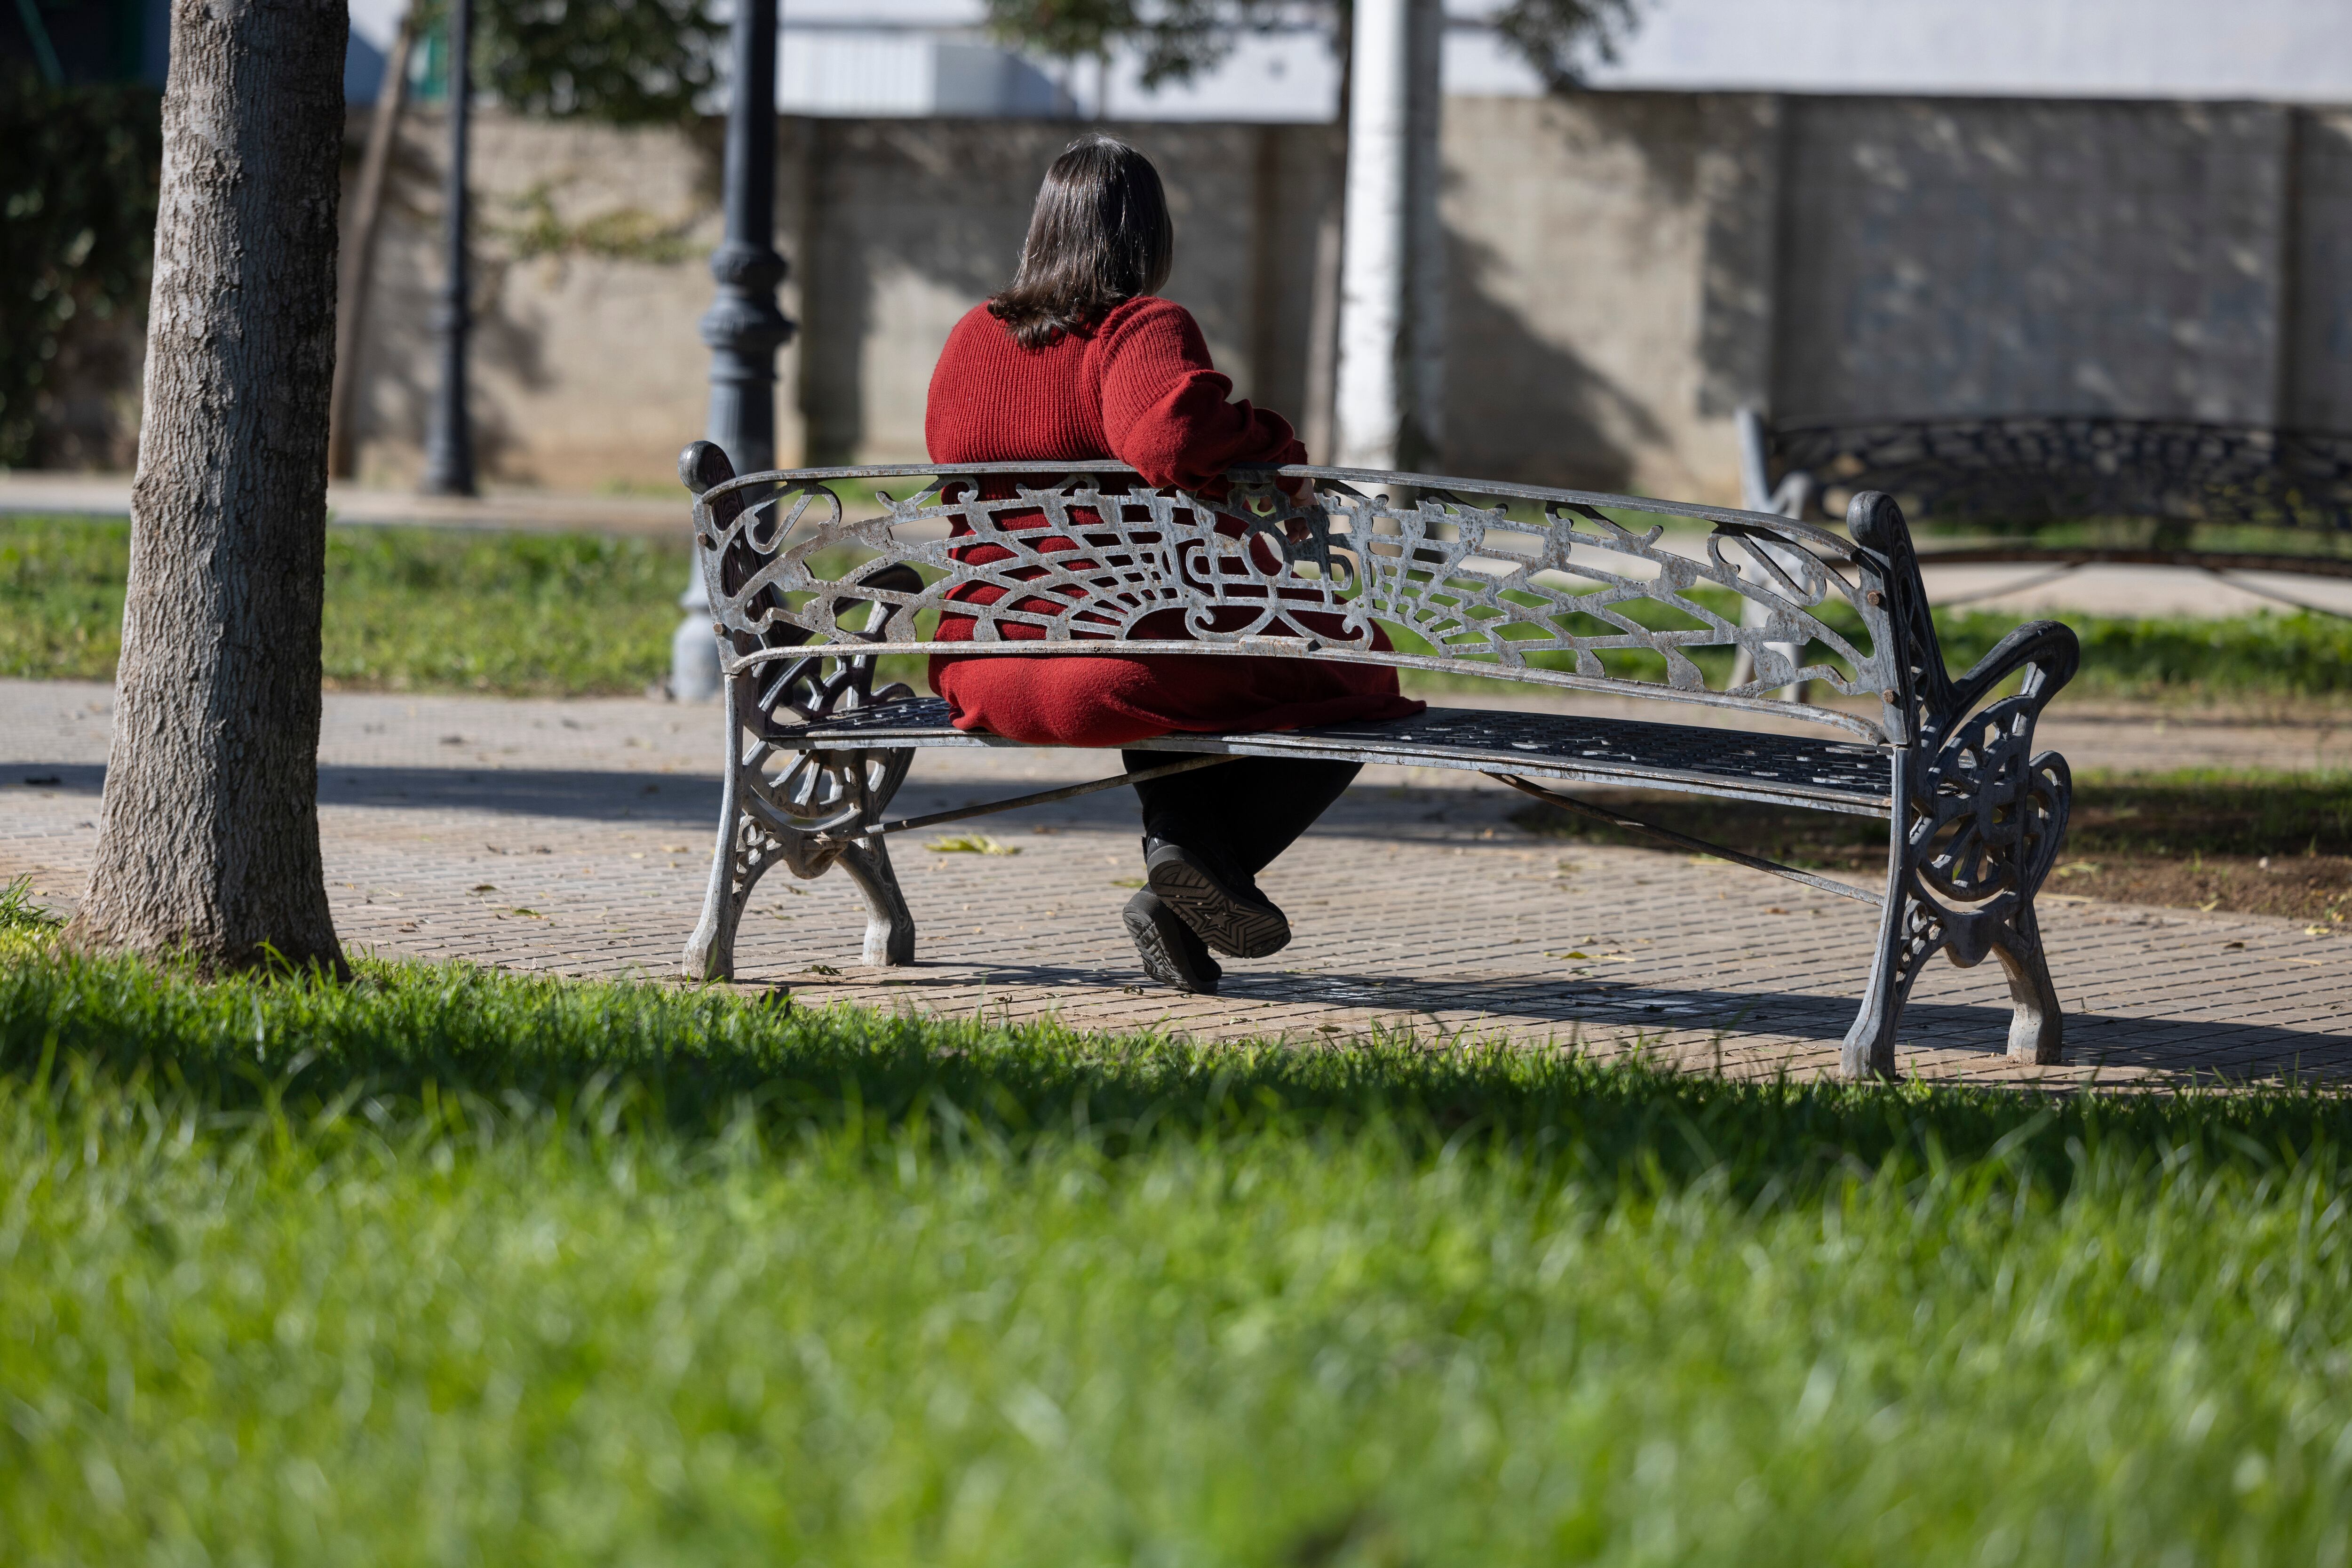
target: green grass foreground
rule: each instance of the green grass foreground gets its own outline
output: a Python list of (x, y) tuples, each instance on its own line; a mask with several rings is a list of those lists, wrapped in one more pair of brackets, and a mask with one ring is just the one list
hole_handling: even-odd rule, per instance
[[(491, 534), (412, 528), (330, 528), (323, 665), (330, 684), (350, 688), (480, 690), (511, 694), (572, 695), (637, 692), (665, 676), (688, 563), (684, 542), (526, 533)], [(2352, 690), (2352, 620), (2303, 612), (2212, 620), (2073, 618), (2085, 652), (2074, 695), (2196, 698), (2333, 696)], [(110, 679), (118, 657), (129, 525), (93, 519), (0, 516), (0, 675), (38, 679)], [(1958, 672), (1979, 659), (2021, 619), (2002, 610), (1963, 610), (1937, 616), (1948, 661)], [(1405, 673), (1406, 688), (1428, 695), (1504, 690), (1486, 678)], [(1635, 679), (1664, 679), (1664, 660), (1647, 652), (1610, 655), (1612, 670)], [(923, 685), (919, 659), (886, 659), (883, 678)], [(1710, 648), (1696, 658), (1712, 680), (1728, 676), (1731, 651)], [(1402, 634), (1397, 644), (1414, 652), (1425, 646)], [(1859, 630), (1850, 611), (1829, 619)]]
[(1974, 1090), (1728, 1083), (1534, 1052), (1365, 1046), (1224, 1048), (780, 1007), (714, 994), (369, 964), (342, 990), (62, 959), (20, 934), (0, 972), (0, 1529), (11, 1563), (152, 1562), (1064, 1563), (1939, 1563), (2342, 1562), (2352, 1453), (2352, 1257), (2344, 1101), (2301, 1091), (2055, 1100)]

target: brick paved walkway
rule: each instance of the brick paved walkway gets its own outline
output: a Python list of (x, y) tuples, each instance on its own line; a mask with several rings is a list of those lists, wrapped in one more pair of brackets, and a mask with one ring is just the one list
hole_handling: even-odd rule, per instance
[[(746, 984), (789, 983), (800, 998), (1025, 1018), (1055, 1012), (1073, 1026), (1318, 1040), (1382, 1028), (1651, 1050), (1696, 1068), (1811, 1073), (1832, 1065), (1866, 966), (1872, 911), (1717, 861), (1538, 839), (1508, 825), (1518, 797), (1430, 771), (1374, 770), (1263, 880), (1297, 925), (1292, 947), (1262, 963), (1234, 963), (1219, 997), (1187, 997), (1146, 985), (1116, 917), (1139, 872), (1131, 798), (1122, 791), (976, 824), (1019, 854), (927, 853), (920, 833), (893, 845), (920, 934), (912, 969), (868, 971), (856, 962), (863, 914), (844, 878), (801, 884), (779, 870), (761, 886), (738, 951)], [(346, 943), (391, 956), (467, 959), (560, 973), (669, 975), (698, 912), (716, 813), (716, 710), (626, 700), (545, 701), (331, 694), (322, 744), (321, 824), (335, 916)], [(2352, 1072), (2352, 943), (2284, 921), (2045, 899), (2053, 965), (2069, 1012), (2069, 1080)], [(0, 880), (30, 870), (47, 904), (69, 909), (91, 848), (111, 701), (103, 685), (0, 682)], [(2078, 770), (2198, 764), (2300, 767), (2352, 761), (2352, 739), (2334, 729), (2182, 722), (2084, 709), (2044, 726)], [(1906, 1014), (1906, 1071), (1976, 1079), (2019, 1076), (2000, 1054), (2008, 1007), (1996, 965), (1967, 973), (1935, 962)], [(1084, 752), (925, 753), (898, 801), (912, 812), (1100, 775), (1112, 767)]]

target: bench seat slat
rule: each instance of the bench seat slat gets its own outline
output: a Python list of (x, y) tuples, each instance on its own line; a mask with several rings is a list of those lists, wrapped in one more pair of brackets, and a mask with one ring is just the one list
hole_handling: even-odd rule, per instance
[[(1713, 795), (1883, 817), (1892, 815), (1890, 754), (1876, 747), (1802, 737), (1583, 716), (1433, 708), (1412, 718), (1289, 731), (1169, 735), (1136, 742), (1131, 749), (1197, 753), (1273, 756), (1433, 766)], [(1016, 744), (952, 728), (944, 700), (927, 698), (890, 703), (803, 726), (774, 728), (768, 738), (778, 746), (797, 751), (849, 747), (929, 748)]]

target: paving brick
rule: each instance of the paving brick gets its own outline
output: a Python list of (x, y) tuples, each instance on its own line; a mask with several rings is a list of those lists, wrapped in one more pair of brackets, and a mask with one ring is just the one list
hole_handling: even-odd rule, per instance
[[(754, 898), (737, 952), (745, 987), (788, 984), (808, 1005), (837, 1000), (940, 1015), (1060, 1019), (1078, 1027), (1317, 1042), (1387, 1030), (1653, 1056), (1696, 1071), (1810, 1075), (1832, 1068), (1867, 966), (1874, 914), (1717, 861), (1533, 838), (1507, 823), (1519, 797), (1436, 770), (1376, 769), (1262, 879), (1295, 920), (1295, 942), (1269, 961), (1230, 963), (1221, 995), (1189, 997), (1148, 985), (1117, 918), (1139, 870), (1131, 797), (1119, 791), (976, 825), (1020, 852), (1002, 857), (927, 851), (924, 833), (892, 847), (919, 931), (916, 965), (871, 971), (858, 962), (863, 914), (846, 880), (772, 874)], [(716, 711), (627, 700), (562, 702), (330, 693), (321, 745), (321, 830), (335, 920), (347, 944), (391, 957), (463, 959), (537, 973), (669, 978), (698, 911), (718, 808)], [(2001, 1055), (2008, 1008), (1999, 968), (1930, 964), (1906, 1014), (1905, 1071), (1969, 1081), (2145, 1082), (2352, 1071), (2352, 945), (2276, 919), (2134, 909), (2067, 897), (2045, 908), (2053, 968), (2069, 1011), (2070, 1062), (2056, 1069), (2019, 1068)], [(103, 686), (0, 681), (0, 724), (16, 758), (0, 772), (0, 879), (31, 871), (47, 902), (68, 908), (87, 872), (111, 701)], [(917, 811), (1112, 772), (1116, 760), (1080, 752), (928, 752), (899, 799)], [(2313, 747), (2302, 731), (2233, 726), (2222, 745), (2168, 752), (2289, 765)], [(2135, 765), (2145, 737), (2120, 720), (2064, 739), (2077, 769)]]

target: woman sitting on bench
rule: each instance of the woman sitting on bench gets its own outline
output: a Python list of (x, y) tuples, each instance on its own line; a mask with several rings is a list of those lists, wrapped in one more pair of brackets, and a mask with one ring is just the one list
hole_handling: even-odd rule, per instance
[[(930, 382), (925, 430), (930, 459), (944, 464), (1032, 460), (1059, 466), (1109, 459), (1136, 468), (1147, 485), (1219, 496), (1231, 464), (1307, 461), (1287, 421), (1230, 397), (1232, 381), (1214, 370), (1199, 327), (1185, 309), (1156, 295), (1171, 270), (1174, 234), (1159, 175), (1147, 159), (1121, 142), (1093, 133), (1072, 143), (1046, 173), (1013, 284), (962, 318), (951, 333)], [(1267, 731), (1410, 716), (1424, 705), (1401, 696), (1393, 669), (1253, 656), (935, 656), (929, 684), (950, 704), (953, 724), (1033, 744), (1108, 747), (1169, 733)], [(1288, 921), (1254, 879), (1335, 801), (1360, 769), (1345, 763), (1245, 758), (1140, 784), (1146, 885), (1127, 905), (1123, 918), (1150, 977), (1185, 992), (1213, 992), (1222, 973), (1210, 950), (1240, 958), (1266, 957), (1289, 941)], [(943, 616), (938, 640), (969, 640), (972, 617)], [(1003, 545), (977, 544), (958, 557), (976, 565), (1011, 557)], [(992, 605), (1004, 590), (975, 584), (950, 597)], [(1017, 605), (1027, 612), (1060, 614), (1070, 601), (1040, 597)], [(1042, 628), (1002, 622), (1004, 637), (1042, 637)], [(1160, 753), (1129, 752), (1129, 771), (1161, 763)], [(1159, 639), (1183, 638), (1180, 612), (1171, 612)], [(1047, 539), (1039, 552), (1078, 549), (1074, 541)]]

